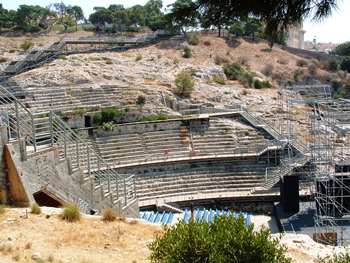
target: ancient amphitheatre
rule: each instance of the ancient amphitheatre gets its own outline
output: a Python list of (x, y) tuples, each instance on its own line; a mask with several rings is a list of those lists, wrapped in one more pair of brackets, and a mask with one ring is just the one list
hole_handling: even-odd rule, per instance
[[(349, 83), (349, 74), (343, 70), (334, 70), (330, 65), (341, 61), (336, 56), (289, 47), (279, 42), (271, 47), (271, 39), (225, 29), (219, 37), (216, 30), (197, 30), (183, 34), (165, 29), (110, 33), (107, 26), (100, 32), (81, 30), (70, 33), (47, 31), (43, 33), (5, 33), (0, 36), (0, 124), (2, 157), (0, 176), (1, 202), (8, 206), (0, 216), (0, 262), (118, 262), (149, 262), (149, 244), (165, 231), (163, 227), (191, 221), (212, 223), (218, 217), (243, 215), (246, 226), (254, 224), (254, 229), (269, 228), (275, 238), (280, 238), (293, 262), (315, 262), (344, 249), (330, 245), (346, 245), (349, 236), (347, 219), (350, 203), (347, 124), (348, 100), (338, 97)], [(81, 221), (74, 223), (63, 222), (60, 215), (67, 204), (75, 204), (82, 214)], [(101, 220), (109, 208), (117, 217), (112, 223)], [(29, 213), (34, 203), (43, 208), (40, 214)], [(341, 87), (333, 90), (336, 81)], [(306, 226), (310, 217), (315, 221)]]

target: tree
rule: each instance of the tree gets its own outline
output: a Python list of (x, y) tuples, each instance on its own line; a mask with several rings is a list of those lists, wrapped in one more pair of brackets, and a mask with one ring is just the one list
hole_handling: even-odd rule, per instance
[(82, 8), (80, 6), (74, 5), (76, 6), (69, 6), (67, 10), (67, 14), (74, 18), (76, 29), (77, 32), (78, 30), (78, 23), (79, 21), (84, 19), (84, 16)]
[(165, 16), (162, 12), (161, 10), (163, 5), (162, 0), (150, 0), (144, 5), (145, 15), (145, 25), (152, 29), (154, 31), (158, 29), (164, 29), (165, 26), (167, 21)]
[(145, 10), (143, 6), (139, 5), (135, 5), (127, 9), (128, 16), (130, 24), (131, 25), (141, 26), (145, 26)]
[(261, 33), (263, 29), (262, 23), (259, 20), (259, 19), (251, 17), (248, 17), (245, 22), (244, 26), (244, 30), (246, 35), (251, 35), (254, 41), (256, 33)]
[(107, 8), (110, 12), (113, 25), (113, 32), (120, 31), (121, 31), (127, 27), (129, 19), (128, 18), (128, 13), (126, 9), (125, 9), (123, 5), (111, 5)]
[(175, 92), (178, 96), (185, 97), (190, 97), (194, 87), (194, 81), (191, 75), (188, 71), (186, 71), (184, 70), (177, 74), (175, 81), (176, 88)]
[(41, 7), (37, 5), (36, 6), (28, 5), (20, 5), (16, 13), (15, 21), (19, 28), (27, 32), (33, 32), (40, 31), (40, 22), (43, 16), (47, 14), (47, 9)]
[(243, 216), (236, 218), (233, 216), (222, 216), (215, 219), (213, 223), (207, 223), (205, 222), (197, 223), (192, 219), (188, 224), (182, 221), (171, 227), (166, 229), (164, 234), (157, 236), (155, 240), (149, 246), (151, 253), (150, 260), (154, 263), (176, 263), (199, 262), (210, 262), (217, 263), (222, 262), (241, 263), (245, 262), (266, 263), (290, 263), (292, 260), (285, 255), (286, 248), (280, 244), (278, 239), (272, 237), (270, 231), (264, 228), (254, 232), (254, 225), (246, 225)]
[(195, 27), (198, 25), (199, 19), (199, 14), (196, 8), (196, 4), (191, 0), (178, 0), (173, 4), (171, 5), (171, 9), (169, 17), (170, 17), (172, 24), (174, 28), (178, 28), (185, 36), (186, 34), (186, 29), (189, 27)]
[(96, 26), (98, 30), (103, 26), (106, 24), (104, 23), (111, 23), (112, 21), (112, 16), (110, 10), (107, 9), (102, 7), (95, 7), (94, 10), (96, 11), (89, 16), (89, 21)]
[(0, 32), (5, 28), (9, 28), (14, 27), (16, 23), (15, 24), (16, 15), (16, 11), (12, 10), (8, 10), (3, 8), (2, 4), (0, 4)]
[(335, 54), (341, 56), (350, 56), (350, 42), (347, 42), (343, 43), (337, 46), (334, 51)]
[(246, 32), (243, 24), (240, 20), (237, 20), (233, 22), (229, 28), (229, 32), (237, 36), (241, 36), (245, 35)]

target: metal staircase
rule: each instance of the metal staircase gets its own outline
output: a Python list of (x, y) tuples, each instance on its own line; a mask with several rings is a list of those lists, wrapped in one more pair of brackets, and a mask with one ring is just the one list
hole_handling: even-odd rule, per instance
[(121, 204), (123, 208), (136, 199), (134, 175), (122, 175), (118, 173), (104, 161), (98, 152), (96, 152), (91, 142), (71, 129), (59, 116), (52, 112), (37, 114), (33, 114), (13, 95), (4, 87), (0, 85), (0, 124), (6, 125), (8, 131), (9, 143), (20, 140), (24, 141), (24, 149), (22, 149), (27, 158), (36, 153), (48, 149), (54, 149), (58, 151), (60, 159), (66, 161), (71, 172), (80, 171), (82, 175), (81, 184), (89, 185), (92, 198), (91, 203), (94, 203), (93, 196), (98, 195), (97, 191), (100, 191), (103, 199), (110, 198), (111, 202), (111, 206)]

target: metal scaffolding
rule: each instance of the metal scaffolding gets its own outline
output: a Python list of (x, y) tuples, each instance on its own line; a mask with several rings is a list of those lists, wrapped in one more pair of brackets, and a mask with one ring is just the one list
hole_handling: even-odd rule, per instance
[[(349, 208), (350, 193), (349, 158), (350, 154), (348, 142), (348, 136), (350, 129), (350, 102), (346, 100), (336, 100), (332, 99), (332, 91), (330, 86), (326, 85), (299, 85), (295, 86), (281, 86), (279, 92), (281, 103), (281, 112), (285, 115), (281, 118), (280, 127), (289, 145), (293, 148), (288, 150), (286, 158), (293, 158), (293, 151), (294, 145), (300, 145), (306, 150), (302, 153), (309, 158), (310, 162), (309, 169), (307, 172), (309, 178), (312, 178), (314, 183), (310, 189), (315, 201), (315, 214), (314, 218), (315, 224), (315, 233), (314, 238), (321, 242), (331, 244), (343, 244), (348, 241), (350, 234), (343, 234), (347, 231), (345, 226), (349, 226), (350, 213)], [(308, 117), (308, 124), (305, 123), (304, 130), (299, 129), (298, 120), (295, 119), (296, 114), (295, 109), (297, 105), (304, 105), (305, 117)]]

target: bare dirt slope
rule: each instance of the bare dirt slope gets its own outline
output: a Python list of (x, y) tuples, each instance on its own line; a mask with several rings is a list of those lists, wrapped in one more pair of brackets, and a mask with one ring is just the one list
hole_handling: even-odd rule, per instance
[(147, 262), (147, 258), (149, 254), (147, 244), (161, 231), (160, 227), (144, 224), (137, 221), (117, 221), (109, 223), (103, 223), (99, 217), (84, 217), (80, 223), (66, 223), (56, 214), (47, 218), (45, 214), (37, 215), (29, 214), (29, 218), (25, 220), (25, 209), (7, 209), (6, 213), (0, 216), (0, 262), (33, 262), (32, 256), (37, 255), (44, 260), (39, 262), (103, 263), (108, 262), (118, 262), (122, 263), (133, 262)]

